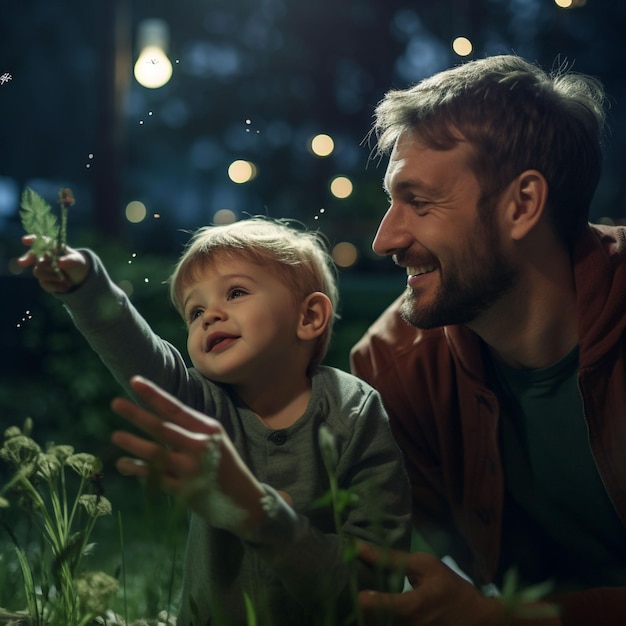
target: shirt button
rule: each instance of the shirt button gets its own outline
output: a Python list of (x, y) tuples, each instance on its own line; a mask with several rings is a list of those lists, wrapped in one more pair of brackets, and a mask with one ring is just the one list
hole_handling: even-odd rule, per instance
[(284, 445), (287, 439), (287, 433), (283, 430), (276, 430), (269, 435), (269, 440), (273, 443), (278, 446)]

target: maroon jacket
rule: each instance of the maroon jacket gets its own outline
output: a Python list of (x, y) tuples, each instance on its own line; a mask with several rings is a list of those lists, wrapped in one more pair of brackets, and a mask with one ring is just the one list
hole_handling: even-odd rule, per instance
[[(383, 313), (351, 351), (352, 371), (379, 390), (390, 416), (392, 429), (405, 457), (413, 494), (413, 519), (417, 528), (437, 546), (442, 536), (446, 537), (445, 549), (479, 585), (493, 581), (499, 563), (504, 490), (504, 480), (498, 440), (499, 401), (486, 383), (482, 340), (465, 326), (451, 326), (428, 330), (413, 329), (398, 317), (398, 299)], [(579, 313), (579, 382), (593, 455), (607, 492), (626, 528), (626, 228), (591, 226), (577, 244), (572, 257)], [(592, 626), (626, 624), (626, 587), (579, 592), (564, 598), (562, 624)]]

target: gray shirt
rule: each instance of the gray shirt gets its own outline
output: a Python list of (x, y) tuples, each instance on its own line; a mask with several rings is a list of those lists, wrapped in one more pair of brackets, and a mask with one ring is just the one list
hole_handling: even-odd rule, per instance
[[(349, 576), (356, 576), (359, 588), (380, 588), (380, 577), (358, 562), (344, 563), (346, 538), (353, 538), (403, 549), (408, 549), (410, 500), (408, 480), (380, 398), (373, 388), (354, 376), (334, 368), (318, 367), (312, 377), (312, 393), (306, 412), (290, 427), (280, 430), (268, 429), (226, 385), (214, 383), (186, 364), (179, 351), (152, 331), (120, 288), (113, 284), (97, 256), (83, 249), (90, 258), (93, 272), (79, 288), (60, 297), (79, 329), (116, 378), (127, 390), (130, 377), (138, 374), (148, 378), (190, 406), (220, 420), (244, 461), (270, 494), (283, 489), (293, 498), (292, 508), (276, 497), (277, 510), (259, 529), (253, 542), (243, 542), (231, 533), (210, 527), (198, 516), (192, 513), (184, 570), (183, 594), (178, 621), (179, 626), (213, 624), (246, 625), (244, 592), (256, 609), (258, 623), (283, 626), (321, 623), (327, 613), (340, 624), (351, 608), (348, 596)], [(341, 539), (336, 529), (331, 508), (315, 504), (328, 491), (329, 482), (318, 445), (318, 430), (325, 423), (336, 439), (338, 458), (337, 476), (340, 489), (354, 491), (360, 498), (342, 515)]]

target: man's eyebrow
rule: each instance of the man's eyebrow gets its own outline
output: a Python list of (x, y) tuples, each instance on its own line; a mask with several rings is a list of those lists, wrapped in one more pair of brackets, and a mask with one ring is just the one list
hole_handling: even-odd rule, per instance
[[(434, 187), (416, 179), (407, 179), (396, 182), (392, 185), (393, 189), (396, 193), (400, 193), (413, 190), (430, 193), (434, 193), (435, 189)], [(391, 189), (384, 179), (382, 185), (384, 193), (388, 196), (391, 196)]]

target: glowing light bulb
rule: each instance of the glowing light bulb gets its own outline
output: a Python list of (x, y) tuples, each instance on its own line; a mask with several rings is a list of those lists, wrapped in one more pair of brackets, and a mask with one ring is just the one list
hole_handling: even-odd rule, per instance
[(138, 83), (147, 88), (159, 88), (166, 84), (171, 78), (173, 71), (173, 67), (166, 54), (168, 45), (169, 35), (167, 24), (163, 21), (158, 19), (148, 19), (140, 23), (138, 29), (138, 48), (140, 52), (134, 67), (134, 74)]

